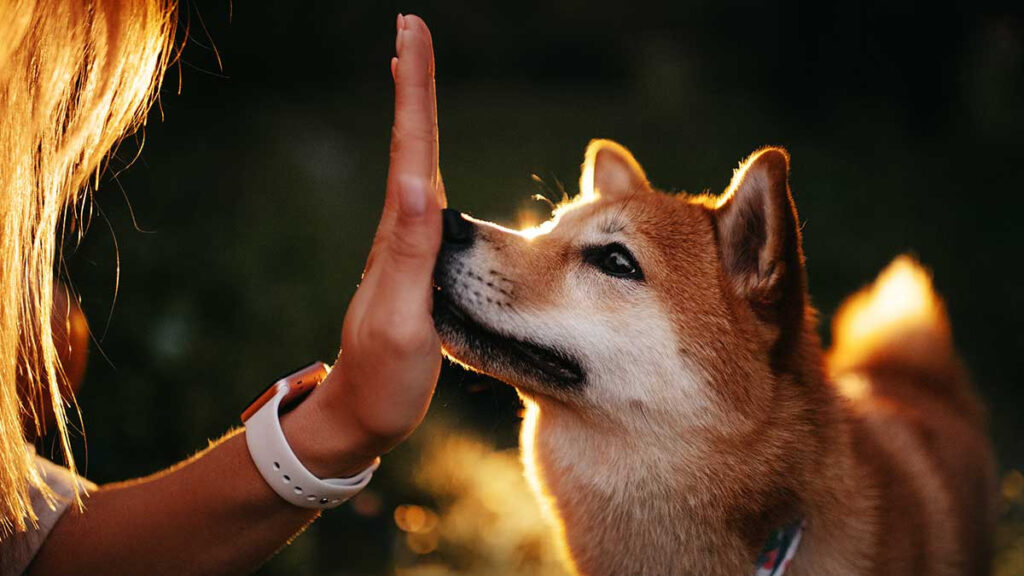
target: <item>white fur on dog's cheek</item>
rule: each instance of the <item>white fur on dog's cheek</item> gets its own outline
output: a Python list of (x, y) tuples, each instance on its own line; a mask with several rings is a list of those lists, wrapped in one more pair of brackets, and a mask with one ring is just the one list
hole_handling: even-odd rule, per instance
[[(635, 294), (629, 303), (624, 302), (620, 310), (595, 310), (589, 306), (568, 305), (565, 309), (518, 311), (501, 321), (510, 333), (529, 341), (563, 350), (579, 360), (587, 375), (585, 394), (588, 400), (607, 412), (622, 415), (638, 425), (636, 410), (653, 419), (661, 415), (676, 419), (676, 425), (705, 424), (712, 415), (712, 405), (699, 369), (683, 355), (668, 314), (651, 295)], [(586, 296), (569, 288), (566, 302), (571, 303), (576, 295), (578, 305), (587, 301)]]
[[(684, 427), (707, 424), (714, 418), (714, 407), (699, 366), (684, 356), (668, 312), (642, 284), (630, 285), (628, 280), (605, 277), (584, 268), (564, 270), (566, 277), (556, 291), (560, 294), (551, 300), (562, 305), (539, 309), (516, 299), (516, 284), (524, 279), (504, 279), (500, 261), (486, 243), (480, 243), (461, 255), (456, 269), (462, 271), (452, 282), (453, 294), (462, 306), (480, 322), (499, 333), (565, 352), (579, 361), (586, 374), (585, 400), (606, 414), (619, 415), (633, 427), (660, 427), (662, 418), (673, 419), (672, 425)], [(609, 283), (617, 283), (618, 293), (619, 306), (609, 300)]]

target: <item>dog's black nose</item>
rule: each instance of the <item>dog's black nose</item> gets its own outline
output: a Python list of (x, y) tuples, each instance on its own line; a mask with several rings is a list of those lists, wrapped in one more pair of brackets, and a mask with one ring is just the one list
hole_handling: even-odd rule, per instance
[(472, 244), (475, 231), (475, 225), (464, 217), (464, 215), (458, 211), (447, 208), (443, 210), (443, 243), (460, 247), (465, 247)]

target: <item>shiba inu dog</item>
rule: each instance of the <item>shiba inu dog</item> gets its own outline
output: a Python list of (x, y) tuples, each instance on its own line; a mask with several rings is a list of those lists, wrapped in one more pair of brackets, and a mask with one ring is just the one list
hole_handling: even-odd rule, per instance
[(598, 140), (587, 148), (578, 197), (557, 209), (550, 221), (530, 231), (515, 231), (446, 211), (443, 247), (436, 268), (435, 322), (448, 356), (516, 387), (527, 409), (520, 440), (524, 464), (534, 490), (549, 510), (575, 570), (582, 575), (867, 575), (987, 575), (995, 471), (982, 408), (953, 349), (948, 319), (926, 272), (908, 257), (897, 258), (875, 283), (850, 299), (836, 316), (833, 349), (823, 352), (808, 296), (799, 222), (788, 184), (789, 156), (782, 148), (763, 148), (744, 161), (722, 196), (667, 195), (654, 190), (634, 157), (619, 144)]

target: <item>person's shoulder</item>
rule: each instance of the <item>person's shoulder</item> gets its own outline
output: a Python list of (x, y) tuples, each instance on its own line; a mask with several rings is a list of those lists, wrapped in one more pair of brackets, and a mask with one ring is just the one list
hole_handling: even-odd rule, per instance
[[(37, 517), (37, 526), (5, 537), (0, 542), (0, 576), (14, 576), (22, 574), (28, 566), (61, 516), (75, 499), (76, 486), (84, 499), (96, 486), (84, 478), (78, 477), (68, 469), (35, 454), (36, 465), (40, 475), (52, 494), (48, 494), (34, 486), (30, 487), (31, 504)], [(34, 454), (34, 448), (29, 447), (29, 451)]]
[[(97, 488), (96, 485), (81, 477), (74, 474), (68, 469), (36, 454), (36, 463), (40, 474), (47, 485), (59, 499), (63, 500), (65, 506), (75, 499), (75, 485), (78, 484), (78, 491), (84, 497)], [(35, 497), (37, 493), (42, 496), (41, 492), (36, 489), (33, 493), (33, 506), (36, 507)]]

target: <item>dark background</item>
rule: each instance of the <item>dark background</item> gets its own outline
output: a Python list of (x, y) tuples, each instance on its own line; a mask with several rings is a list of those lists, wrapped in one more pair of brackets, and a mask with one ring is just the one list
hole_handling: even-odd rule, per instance
[[(129, 170), (120, 171), (135, 154), (131, 140), (123, 146), (95, 197), (93, 224), (78, 250), (69, 247), (70, 276), (97, 336), (81, 401), (89, 447), (80, 456), (89, 477), (101, 483), (150, 473), (186, 457), (229, 428), (252, 396), (279, 374), (316, 358), (334, 359), (344, 310), (354, 291), (382, 204), (393, 96), (389, 71), (396, 12), (421, 14), (432, 28), (436, 53), (442, 166), (451, 207), (514, 226), (526, 215), (544, 217), (531, 174), (573, 193), (584, 146), (593, 137), (613, 138), (630, 147), (659, 188), (722, 191), (738, 161), (763, 144), (782, 144), (792, 153), (792, 186), (802, 221), (811, 291), (827, 341), (829, 319), (843, 297), (867, 282), (898, 253), (911, 252), (930, 268), (948, 305), (958, 346), (989, 406), (1002, 471), (1024, 468), (1024, 370), (1021, 216), (1024, 172), (1024, 13), (1017, 2), (749, 2), (693, 0), (672, 3), (540, 1), (488, 5), (478, 2), (262, 2), (182, 4), (182, 25), (191, 28), (179, 62), (169, 73), (145, 131), (145, 148)], [(399, 503), (425, 499), (401, 477), (419, 453), (413, 446), (391, 456), (374, 482), (381, 510), (357, 514), (348, 509), (331, 513), (265, 569), (266, 573), (392, 574), (403, 553), (389, 512)], [(505, 449), (514, 445), (518, 420), (516, 397), (506, 388), (447, 366), (430, 417)], [(1000, 546), (1024, 551), (1024, 538)]]

